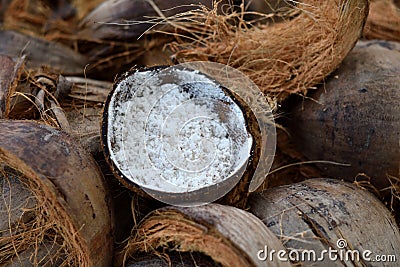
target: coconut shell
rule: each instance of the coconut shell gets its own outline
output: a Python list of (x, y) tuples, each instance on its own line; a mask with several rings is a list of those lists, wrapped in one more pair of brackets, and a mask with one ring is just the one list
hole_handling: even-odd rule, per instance
[(400, 2), (397, 0), (371, 0), (370, 3), (370, 10), (364, 30), (363, 36), (367, 39), (378, 39), (394, 41), (400, 41)]
[[(150, 1), (142, 0), (137, 0), (133, 1), (127, 0), (109, 0), (102, 3), (84, 18), (80, 24), (81, 32), (80, 30), (79, 35), (87, 39), (130, 40), (138, 38), (148, 30), (155, 26), (158, 20), (155, 18), (160, 18), (160, 14), (155, 10)], [(156, 0), (151, 1), (162, 13), (166, 17), (177, 15), (177, 14), (198, 8), (200, 3), (210, 8), (213, 6), (213, 0), (182, 0), (178, 3), (174, 1)]]
[(216, 263), (209, 258), (204, 255), (199, 253), (195, 253), (169, 252), (168, 255), (158, 255), (160, 256), (152, 255), (144, 257), (140, 257), (133, 262), (126, 265), (128, 267), (167, 267), (171, 266), (178, 267), (199, 267), (197, 266), (206, 267), (219, 267), (220, 265)]
[(270, 249), (284, 249), (282, 245), (261, 221), (251, 214), (239, 209), (233, 207), (216, 204), (210, 204), (203, 206), (186, 208), (172, 207), (168, 207), (157, 210), (148, 215), (133, 232), (131, 238), (126, 246), (124, 253), (124, 257), (127, 261), (130, 257), (135, 257), (136, 253), (150, 252), (154, 250), (168, 250), (186, 252), (198, 252), (208, 256), (214, 261), (222, 266), (236, 267), (237, 266), (290, 266), (289, 262), (281, 262), (277, 261), (269, 262), (258, 260), (257, 253), (267, 245)]
[(72, 3), (76, 10), (77, 14), (77, 18), (80, 19), (84, 18), (85, 16), (100, 4), (105, 1), (103, 0), (92, 0), (88, 1), (72, 0)]
[(390, 49), (390, 45), (384, 42), (360, 42), (344, 61), (340, 68), (335, 72), (317, 92), (293, 109), (288, 127), (293, 136), (293, 141), (299, 150), (310, 160), (324, 160), (348, 164), (352, 166), (341, 166), (330, 164), (318, 165), (327, 176), (333, 178), (341, 178), (352, 182), (358, 174), (363, 173), (370, 177), (371, 184), (379, 189), (383, 189), (390, 185), (387, 175), (398, 177), (399, 173), (400, 151), (399, 141), (400, 117), (400, 52)]
[(51, 40), (58, 39), (66, 41), (65, 37), (74, 32), (74, 26), (73, 19), (76, 13), (70, 1), (65, 0), (55, 1), (19, 0), (13, 0), (7, 8), (4, 15), (3, 29), (20, 31), (29, 35), (42, 36), (47, 35)]
[[(9, 227), (14, 228), (20, 221), (25, 222), (29, 221), (32, 215), (30, 211), (37, 203), (36, 202), (33, 193), (27, 187), (24, 183), (20, 181), (18, 175), (10, 169), (6, 170), (0, 170), (0, 194), (1, 198), (0, 203), (0, 248), (3, 242), (1, 237), (9, 237), (13, 230)], [(4, 171), (7, 172), (7, 176), (3, 173)]]
[[(258, 165), (261, 154), (262, 146), (261, 142), (262, 138), (257, 119), (254, 114), (245, 101), (228, 89), (221, 86), (224, 93), (229, 97), (231, 97), (240, 108), (245, 118), (246, 128), (249, 133), (253, 138), (253, 142), (248, 161), (243, 174), (238, 180), (236, 173), (219, 183), (191, 191), (190, 193), (168, 193), (165, 199), (155, 190), (146, 189), (146, 194), (141, 188), (122, 173), (110, 157), (111, 153), (111, 149), (108, 145), (108, 129), (112, 125), (108, 125), (108, 121), (110, 110), (110, 103), (114, 98), (123, 100), (127, 92), (123, 93), (115, 93), (119, 83), (126, 77), (134, 74), (134, 71), (121, 76), (114, 85), (114, 89), (110, 93), (105, 103), (102, 119), (102, 133), (101, 137), (104, 154), (109, 164), (115, 175), (126, 187), (144, 197), (148, 197), (148, 193), (153, 194), (158, 196), (158, 200), (167, 202), (171, 204), (182, 205), (182, 203), (201, 203), (215, 201), (215, 194), (220, 194), (221, 188), (231, 188), (227, 194), (219, 202), (241, 208), (245, 207), (251, 181)], [(135, 71), (153, 70), (161, 70), (167, 67), (156, 66)], [(237, 184), (232, 186), (233, 181), (238, 181)]]
[(23, 59), (20, 59), (16, 62), (10, 57), (4, 55), (0, 55), (0, 67), (1, 65), (0, 74), (0, 120), (8, 117), (10, 110), (10, 98), (16, 89), (17, 81), (21, 73), (22, 67)]
[[(290, 11), (296, 3), (282, 0), (271, 0), (267, 1), (261, 0), (247, 0), (243, 1), (245, 9), (245, 14), (244, 18), (247, 20), (252, 21), (259, 23), (271, 23), (278, 22), (282, 21), (281, 17), (284, 17), (284, 13)], [(242, 2), (242, 0), (237, 0), (235, 5), (240, 5)]]
[(26, 55), (26, 66), (29, 68), (38, 68), (43, 66), (47, 66), (54, 70), (67, 75), (82, 74), (85, 66), (88, 62), (87, 58), (66, 46), (35, 37), (25, 35), (14, 31), (0, 30), (0, 38), (2, 41), (0, 44), (0, 53), (8, 56), (17, 58), (22, 55)]
[[(174, 56), (178, 62), (205, 61), (213, 61), (233, 67), (241, 71), (257, 84), (262, 92), (282, 102), (291, 94), (304, 94), (320, 82), (336, 68), (354, 46), (360, 36), (368, 14), (369, 2), (365, 0), (329, 1), (308, 0), (299, 2), (295, 1), (296, 7), (284, 17), (282, 22), (265, 24), (247, 23), (242, 19), (244, 15), (240, 12), (233, 14), (218, 14), (215, 9), (188, 13), (170, 22), (175, 29), (184, 29), (188, 32), (176, 35), (176, 41), (169, 43), (172, 50), (176, 52)], [(189, 22), (183, 21), (185, 17)]]
[[(339, 249), (337, 243), (339, 239), (344, 239), (347, 243), (346, 250), (356, 250), (360, 252), (360, 260), (362, 251), (371, 250), (371, 259), (376, 255), (399, 255), (400, 249), (400, 235), (399, 230), (391, 214), (378, 199), (366, 190), (349, 183), (333, 179), (311, 179), (300, 183), (270, 189), (250, 196), (249, 203), (250, 211), (263, 221), (274, 234), (278, 236), (287, 249), (300, 251), (305, 250), (314, 250), (318, 257), (323, 249)], [(317, 261), (318, 265), (325, 266), (353, 266), (354, 263), (347, 261), (331, 261), (326, 256), (324, 261)], [(356, 264), (371, 266), (387, 266), (383, 263), (361, 261)], [(306, 266), (316, 262), (304, 261)]]
[(110, 266), (112, 256), (112, 232), (110, 204), (103, 177), (94, 160), (70, 137), (64, 133), (47, 126), (28, 121), (0, 121), (0, 162), (14, 169), (24, 175), (38, 187), (30, 189), (40, 193), (40, 197), (45, 199), (53, 205), (48, 208), (48, 216), (58, 221), (65, 231), (63, 235), (66, 243), (70, 243), (74, 250), (69, 252), (71, 257), (79, 258), (78, 266)]
[(70, 125), (72, 135), (77, 138), (81, 144), (90, 154), (94, 155), (102, 151), (101, 147), (100, 134), (100, 130), (99, 132), (102, 110), (102, 106), (91, 106), (89, 107), (84, 107), (77, 109), (72, 109), (65, 112), (68, 121)]

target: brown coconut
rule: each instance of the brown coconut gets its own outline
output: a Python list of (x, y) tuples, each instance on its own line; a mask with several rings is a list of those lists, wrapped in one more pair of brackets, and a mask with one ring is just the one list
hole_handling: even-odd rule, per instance
[[(37, 202), (33, 194), (29, 189), (24, 179), (20, 179), (20, 174), (8, 167), (3, 166), (2, 162), (0, 172), (0, 187), (1, 191), (0, 212), (0, 241), (1, 246), (5, 246), (6, 237), (9, 237), (14, 231), (12, 228), (16, 226), (20, 223), (26, 223), (30, 221), (34, 215), (32, 211)], [(5, 237), (2, 240), (1, 237)]]
[[(25, 224), (20, 220), (8, 230), (10, 235), (0, 236), (0, 263), (6, 263), (11, 258), (13, 263), (18, 261), (18, 255), (26, 255), (25, 250), (33, 249), (35, 253), (30, 255), (30, 262), (38, 262), (34, 255), (43, 255), (41, 246), (46, 244), (46, 240), (63, 248), (57, 250), (57, 255), (50, 255), (56, 258), (58, 254), (67, 255), (63, 260), (63, 265), (84, 266), (110, 266), (112, 257), (112, 238), (111, 213), (109, 199), (101, 173), (94, 161), (73, 139), (64, 133), (44, 125), (28, 121), (0, 121), (0, 161), (3, 167), (3, 173), (8, 177), (14, 175), (25, 185), (24, 194), (12, 194), (8, 196), (11, 201), (16, 204), (26, 199), (25, 194), (32, 195), (37, 204), (31, 209), (27, 209), (20, 205), (21, 209), (17, 209), (17, 215), (32, 210)], [(19, 181), (8, 179), (15, 184)]]
[[(293, 136), (293, 141), (297, 146), (298, 150), (310, 160), (324, 160), (339, 163), (349, 164), (351, 166), (342, 166), (331, 164), (318, 165), (328, 177), (335, 177), (353, 181), (358, 174), (366, 174), (372, 185), (382, 190), (390, 185), (388, 175), (399, 177), (400, 149), (399, 145), (400, 113), (400, 75), (400, 52), (391, 49), (390, 43), (376, 41), (378, 42), (360, 42), (344, 61), (340, 67), (315, 94), (297, 105), (292, 111), (288, 127)], [(389, 189), (383, 193), (389, 193)]]
[(378, 39), (394, 41), (400, 41), (400, 2), (397, 0), (372, 0), (370, 3), (370, 11), (365, 27), (363, 35), (366, 39)]
[(360, 254), (360, 261), (331, 261), (327, 255), (323, 261), (303, 261), (297, 263), (307, 265), (317, 264), (323, 266), (378, 266), (385, 266), (390, 263), (369, 262), (362, 260), (361, 254), (367, 250), (371, 251), (371, 260), (376, 255), (394, 255), (399, 258), (400, 246), (400, 235), (399, 230), (391, 214), (378, 199), (366, 190), (349, 183), (333, 179), (310, 179), (303, 182), (285, 186), (273, 188), (259, 193), (252, 194), (249, 200), (250, 211), (263, 221), (268, 227), (281, 241), (289, 251), (294, 251), (313, 250), (319, 258), (322, 250), (329, 249), (340, 250), (337, 243), (339, 239), (343, 239), (347, 244), (344, 251), (358, 250)]
[(168, 16), (172, 16), (192, 10), (198, 9), (200, 4), (212, 8), (214, 0), (182, 0), (178, 2), (157, 0), (150, 1), (140, 0), (135, 1), (123, 0), (109, 0), (103, 2), (85, 17), (81, 22), (79, 35), (83, 38), (90, 40), (96, 39), (100, 40), (104, 39), (113, 40), (130, 40), (137, 39), (147, 31), (152, 29), (155, 26), (160, 26), (164, 24), (159, 16), (161, 12)]
[(284, 14), (290, 12), (293, 7), (297, 4), (291, 1), (279, 0), (271, 0), (267, 1), (261, 0), (238, 0), (234, 2), (239, 6), (244, 2), (244, 10), (246, 11), (244, 17), (245, 20), (251, 21), (254, 23), (272, 23), (281, 21), (281, 16), (285, 17)]
[[(298, 93), (304, 93), (321, 81), (336, 68), (353, 47), (360, 36), (368, 13), (368, 0), (327, 1), (307, 0), (297, 4), (291, 12), (286, 12), (283, 18), (283, 22), (272, 24), (258, 24), (246, 23), (241, 16), (245, 15), (241, 12), (230, 14), (218, 14), (215, 7), (212, 11), (204, 7), (201, 11), (194, 11), (182, 14), (177, 18), (166, 18), (168, 22), (177, 29), (188, 32), (178, 34), (175, 42), (171, 43), (170, 47), (176, 52), (175, 57), (179, 62), (196, 61), (213, 61), (231, 66), (241, 71), (254, 81), (265, 94), (276, 97), (280, 101), (284, 100), (289, 94)], [(183, 18), (188, 18), (190, 22), (181, 22)]]
[[(170, 207), (162, 208), (151, 213), (145, 218), (133, 232), (121, 256), (125, 263), (143, 253), (165, 252), (167, 255), (172, 251), (200, 253), (212, 259), (217, 266), (235, 267), (240, 266), (290, 266), (289, 262), (282, 262), (276, 261), (270, 262), (258, 260), (257, 253), (267, 245), (269, 248), (279, 250), (284, 248), (278, 240), (259, 219), (247, 212), (233, 207), (215, 204), (188, 208)], [(116, 262), (119, 267), (120, 262)]]
[(23, 34), (16, 31), (6, 30), (0, 30), (0, 38), (2, 41), (0, 44), (0, 53), (16, 59), (22, 55), (26, 55), (26, 60), (25, 62), (27, 67), (32, 69), (46, 66), (66, 75), (79, 75), (83, 74), (84, 66), (88, 63), (88, 59), (83, 55), (62, 44), (48, 41), (44, 39)]

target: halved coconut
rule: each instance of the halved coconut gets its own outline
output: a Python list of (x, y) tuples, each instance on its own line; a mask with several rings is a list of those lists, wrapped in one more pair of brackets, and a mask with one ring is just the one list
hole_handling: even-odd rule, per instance
[[(203, 259), (212, 259), (214, 266), (235, 267), (242, 267), (291, 266), (290, 262), (278, 260), (276, 256), (271, 256), (270, 251), (287, 251), (275, 235), (255, 216), (243, 210), (228, 206), (216, 204), (209, 204), (204, 206), (192, 207), (165, 207), (152, 212), (134, 229), (122, 253), (116, 256), (114, 264), (118, 266), (133, 266), (124, 264), (133, 262), (144, 253), (155, 253), (159, 255), (163, 252), (170, 257), (178, 252), (195, 253)], [(209, 266), (199, 264), (198, 266)], [(266, 259), (265, 254), (269, 254)]]
[(172, 67), (157, 67), (133, 71), (120, 78), (116, 83), (106, 102), (102, 122), (102, 140), (105, 153), (118, 178), (127, 186), (136, 191), (139, 187), (157, 199), (175, 205), (190, 205), (211, 202), (223, 196), (237, 184), (252, 160), (258, 163), (256, 143), (260, 138), (259, 127), (249, 126), (247, 122), (251, 114), (237, 96), (206, 75), (195, 70), (178, 66)]

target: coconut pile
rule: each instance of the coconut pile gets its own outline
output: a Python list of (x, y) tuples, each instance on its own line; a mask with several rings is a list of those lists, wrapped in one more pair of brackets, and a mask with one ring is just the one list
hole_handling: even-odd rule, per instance
[[(400, 75), (400, 4), (394, 0), (303, 0), (189, 0), (175, 1), (153, 0), (102, 0), (80, 1), (5, 0), (0, 5), (0, 266), (102, 266), (107, 267), (180, 266), (398, 266), (400, 261)], [(327, 251), (337, 255), (333, 259)]]

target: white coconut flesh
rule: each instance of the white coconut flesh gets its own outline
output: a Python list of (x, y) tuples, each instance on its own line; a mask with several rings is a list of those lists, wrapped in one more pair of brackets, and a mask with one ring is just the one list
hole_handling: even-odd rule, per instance
[(245, 167), (250, 156), (253, 139), (247, 129), (243, 112), (237, 103), (223, 91), (219, 84), (197, 71), (186, 69), (171, 68), (165, 69), (153, 69), (134, 72), (120, 80), (116, 85), (108, 106), (107, 129), (107, 143), (110, 154), (110, 158), (126, 179), (141, 187), (162, 192), (180, 193), (189, 192), (217, 184), (227, 179)]

